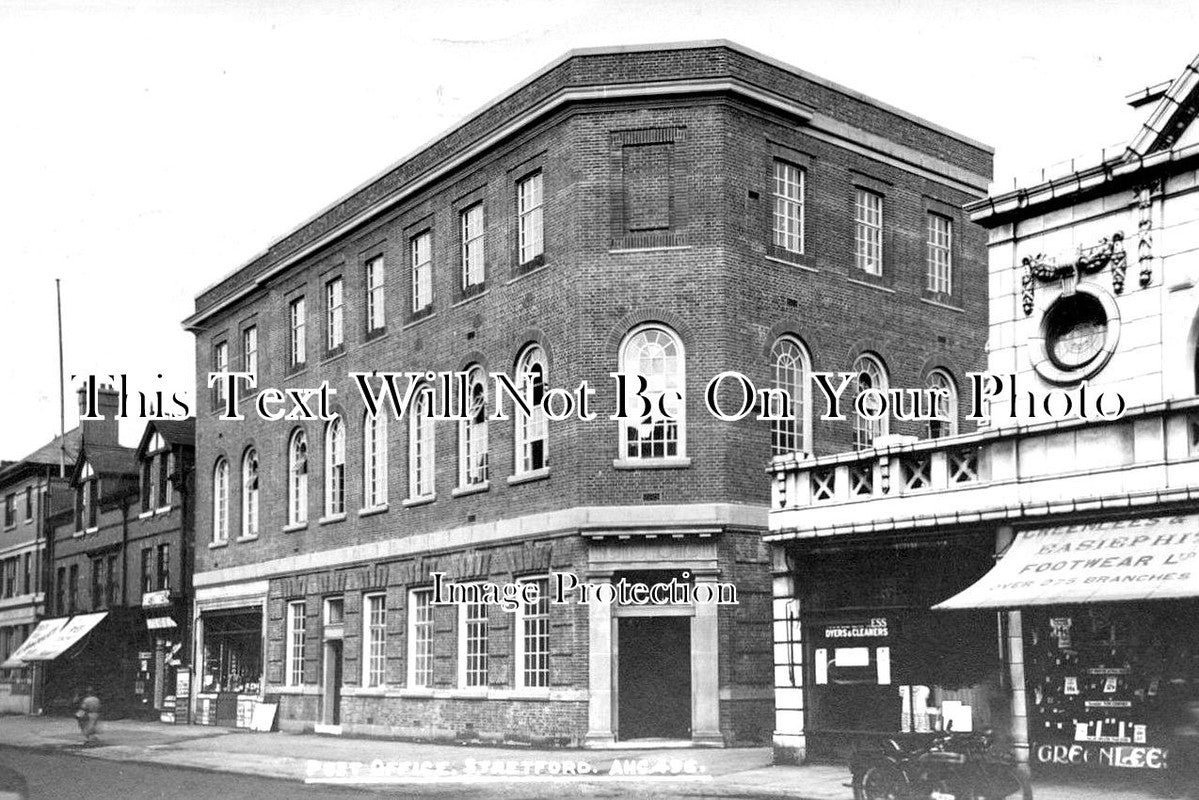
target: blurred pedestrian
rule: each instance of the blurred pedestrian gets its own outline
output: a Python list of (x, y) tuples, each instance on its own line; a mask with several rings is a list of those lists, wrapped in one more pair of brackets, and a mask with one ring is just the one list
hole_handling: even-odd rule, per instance
[(98, 730), (101, 708), (101, 703), (94, 690), (91, 686), (87, 686), (84, 690), (75, 714), (81, 732), (84, 736), (84, 746), (94, 746), (98, 740)]

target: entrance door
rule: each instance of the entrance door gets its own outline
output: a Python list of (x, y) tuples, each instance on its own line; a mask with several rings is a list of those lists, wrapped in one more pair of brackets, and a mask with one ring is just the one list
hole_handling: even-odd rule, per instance
[(691, 699), (690, 616), (665, 616), (661, 617), (623, 617), (618, 621), (618, 712), (619, 738), (691, 738)]
[(340, 724), (340, 692), (342, 684), (342, 640), (328, 640), (325, 645), (325, 661), (322, 724), (335, 725)]

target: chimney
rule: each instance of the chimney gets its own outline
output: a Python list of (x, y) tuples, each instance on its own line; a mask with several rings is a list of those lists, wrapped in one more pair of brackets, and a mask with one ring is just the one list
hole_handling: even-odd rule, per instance
[(119, 395), (113, 386), (106, 384), (95, 385), (95, 394), (94, 405), (96, 413), (100, 418), (87, 418), (89, 403), (88, 383), (84, 383), (77, 391), (79, 401), (80, 425), (83, 441), (88, 444), (109, 445), (119, 445), (117, 416), (119, 408)]

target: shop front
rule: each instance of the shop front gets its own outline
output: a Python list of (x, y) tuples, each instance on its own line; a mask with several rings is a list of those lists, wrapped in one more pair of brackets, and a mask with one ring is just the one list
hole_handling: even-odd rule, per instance
[(142, 608), (145, 615), (144, 625), (148, 636), (146, 648), (139, 651), (135, 689), (145, 715), (155, 717), (165, 723), (186, 723), (188, 719), (188, 708), (179, 705), (176, 691), (179, 671), (186, 671), (187, 647), (186, 625), (179, 624), (186, 619), (167, 589), (145, 593), (142, 598)]
[(192, 723), (233, 727), (250, 727), (256, 707), (263, 699), (266, 581), (238, 585), (201, 587), (195, 591), (194, 646), (191, 671), (177, 672), (175, 690), (177, 707), (181, 708), (190, 699)]

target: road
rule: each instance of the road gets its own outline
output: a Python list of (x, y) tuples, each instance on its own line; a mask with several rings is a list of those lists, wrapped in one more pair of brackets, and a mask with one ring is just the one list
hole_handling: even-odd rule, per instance
[(88, 800), (235, 800), (246, 797), (255, 800), (289, 800), (303, 798), (338, 800), (376, 800), (387, 797), (481, 800), (571, 800), (575, 798), (605, 798), (634, 797), (647, 799), (714, 797), (768, 799), (783, 797), (777, 794), (745, 794), (723, 790), (718, 780), (710, 783), (648, 785), (643, 783), (512, 783), (382, 786), (355, 788), (326, 785), (308, 785), (298, 782), (87, 757), (69, 751), (27, 750), (0, 745), (0, 767), (23, 775), (28, 787), (28, 800), (55, 800), (78, 797)]

